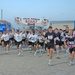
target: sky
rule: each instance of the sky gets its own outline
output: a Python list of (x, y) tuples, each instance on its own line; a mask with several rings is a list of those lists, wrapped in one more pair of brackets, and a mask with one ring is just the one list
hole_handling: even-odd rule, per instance
[[(3, 9), (3, 19), (8, 21), (12, 23), (13, 26), (17, 27), (18, 25), (15, 23), (14, 18), (15, 17), (19, 17), (24, 18), (22, 17), (29, 18), (27, 17), (32, 18), (44, 18), (42, 17), (48, 18), (52, 21), (60, 21), (71, 20), (75, 20), (75, 0), (0, 0), (0, 10)], [(1, 11), (0, 13), (1, 14)], [(1, 18), (1, 15), (0, 16)]]

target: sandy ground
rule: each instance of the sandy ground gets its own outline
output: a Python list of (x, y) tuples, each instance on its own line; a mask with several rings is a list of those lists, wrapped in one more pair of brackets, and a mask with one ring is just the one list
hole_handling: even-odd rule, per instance
[(0, 49), (0, 75), (75, 75), (75, 61), (74, 59), (74, 64), (73, 66), (69, 66), (70, 55), (65, 53), (64, 51), (60, 53), (60, 59), (56, 59), (56, 54), (54, 53), (53, 55), (52, 66), (48, 66), (48, 62), (49, 56), (47, 56), (47, 53), (42, 54), (38, 53), (37, 54), (36, 56), (33, 55), (33, 51), (30, 51), (26, 48), (23, 49), (24, 52), (19, 56), (18, 55), (18, 51), (15, 46), (14, 48), (13, 46), (13, 50), (10, 50), (8, 54), (5, 53), (5, 50)]

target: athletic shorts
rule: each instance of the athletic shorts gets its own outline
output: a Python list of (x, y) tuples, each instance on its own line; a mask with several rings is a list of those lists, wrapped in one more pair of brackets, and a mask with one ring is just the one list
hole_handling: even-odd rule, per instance
[(31, 43), (29, 40), (28, 45), (32, 45), (32, 41)]
[(9, 39), (8, 41), (4, 41), (4, 44), (5, 46), (9, 44)]
[(1, 40), (1, 43), (5, 41), (3, 40)]
[(21, 45), (22, 45), (22, 41), (18, 42), (17, 43), (18, 48), (20, 44)]
[(15, 39), (13, 37), (9, 39), (13, 41)]
[(75, 46), (74, 48), (70, 48), (69, 51), (71, 54), (73, 50), (75, 53)]
[(35, 42), (28, 42), (28, 45), (32, 45), (34, 48), (34, 45), (38, 44)]
[(57, 45), (61, 46), (65, 44), (64, 43), (63, 41), (60, 41), (56, 42), (56, 46)]
[(56, 41), (56, 45), (60, 45), (60, 41)]
[(48, 49), (53, 48), (54, 50), (54, 44), (47, 44)]
[(64, 41), (61, 41), (60, 44), (60, 46), (64, 45)]
[(43, 46), (44, 44), (44, 42), (38, 42), (38, 45)]
[(25, 41), (27, 39), (22, 39), (22, 41)]

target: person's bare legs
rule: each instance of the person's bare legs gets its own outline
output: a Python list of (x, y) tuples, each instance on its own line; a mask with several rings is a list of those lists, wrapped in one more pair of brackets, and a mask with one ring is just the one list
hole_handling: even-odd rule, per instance
[(73, 60), (74, 58), (75, 52), (73, 51), (72, 51), (70, 60), (70, 64), (68, 65), (72, 65)]
[(57, 58), (59, 58), (59, 45), (56, 45), (56, 46)]
[(9, 45), (8, 43), (6, 46), (6, 53), (8, 53)]
[(22, 45), (20, 43), (19, 48), (19, 54), (17, 55), (20, 55), (22, 51)]
[(51, 64), (53, 53), (53, 48), (50, 48), (49, 51), (49, 61), (48, 65), (52, 65)]

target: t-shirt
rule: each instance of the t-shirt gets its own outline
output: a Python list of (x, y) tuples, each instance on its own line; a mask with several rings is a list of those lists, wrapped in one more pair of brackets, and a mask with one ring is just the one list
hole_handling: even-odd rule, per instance
[(68, 33), (70, 32), (66, 31), (64, 32), (64, 36), (68, 36)]
[(19, 34), (15, 33), (15, 40), (18, 42), (22, 41), (22, 33)]
[(64, 33), (63, 31), (60, 35), (61, 42), (62, 41), (66, 40), (65, 39)]
[(38, 40), (41, 44), (43, 42), (43, 38), (45, 38), (41, 35), (38, 36)]
[(36, 42), (38, 38), (39, 37), (35, 34), (36, 35), (30, 34), (29, 39), (30, 42)]
[(48, 38), (46, 39), (51, 41), (49, 42), (47, 43), (49, 44), (54, 44), (54, 39), (56, 36), (54, 32), (50, 33), (51, 32), (47, 32), (45, 35), (45, 38)]
[(13, 38), (14, 36), (14, 35), (11, 31), (9, 34), (9, 38)]
[(71, 47), (75, 47), (75, 37), (71, 37), (69, 36), (65, 38), (67, 40), (67, 44), (71, 49)]
[(56, 38), (56, 42), (58, 42), (60, 39), (60, 33), (58, 32), (59, 33), (55, 33)]
[(22, 34), (22, 39), (25, 39), (26, 37), (26, 33)]
[(3, 34), (1, 38), (2, 39), (4, 39), (4, 41), (9, 41), (9, 37), (8, 32), (7, 34)]

